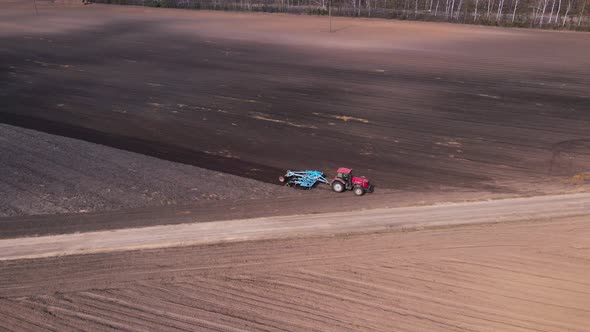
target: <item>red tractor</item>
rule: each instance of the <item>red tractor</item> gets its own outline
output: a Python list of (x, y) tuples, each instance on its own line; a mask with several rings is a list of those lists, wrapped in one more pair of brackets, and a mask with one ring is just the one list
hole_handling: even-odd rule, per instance
[(356, 196), (361, 196), (367, 192), (372, 192), (373, 188), (370, 184), (369, 180), (364, 177), (357, 177), (352, 175), (352, 169), (346, 168), (338, 168), (336, 177), (332, 180), (331, 185), (333, 191), (340, 193), (346, 190), (352, 190)]

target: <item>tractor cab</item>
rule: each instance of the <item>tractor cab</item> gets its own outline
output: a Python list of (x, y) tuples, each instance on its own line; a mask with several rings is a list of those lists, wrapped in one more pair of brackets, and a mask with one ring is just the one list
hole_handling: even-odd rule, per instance
[(336, 177), (332, 181), (331, 185), (333, 190), (336, 192), (342, 192), (346, 190), (352, 190), (357, 196), (361, 196), (366, 192), (370, 192), (372, 188), (368, 180), (364, 177), (356, 177), (352, 175), (352, 169), (342, 167), (338, 168)]
[(350, 189), (351, 187), (352, 169), (348, 168), (340, 168), (337, 170), (337, 174), (335, 178), (340, 180), (346, 185), (346, 189)]

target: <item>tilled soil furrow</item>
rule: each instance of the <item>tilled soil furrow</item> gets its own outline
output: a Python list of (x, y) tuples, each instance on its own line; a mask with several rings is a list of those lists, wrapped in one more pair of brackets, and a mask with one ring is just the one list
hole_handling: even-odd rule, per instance
[[(523, 315), (512, 321), (506, 319), (510, 310), (490, 310), (500, 296), (495, 294), (490, 297), (483, 296), (474, 292), (471, 299), (460, 296), (456, 296), (452, 293), (462, 294), (457, 282), (446, 285), (435, 280), (425, 287), (431, 289), (431, 296), (424, 297), (421, 292), (412, 290), (418, 285), (411, 278), (400, 279), (402, 286), (392, 288), (386, 274), (376, 274), (384, 279), (366, 281), (347, 278), (343, 276), (335, 276), (329, 277), (335, 281), (327, 284), (343, 284), (362, 289), (372, 286), (376, 288), (376, 294), (389, 294), (395, 298), (404, 298), (401, 302), (397, 303), (398, 307), (410, 310), (421, 305), (424, 312), (437, 312), (444, 307), (447, 312), (446, 318), (460, 320), (465, 323), (470, 323), (471, 327), (476, 330), (484, 326), (487, 321), (492, 322), (492, 325), (505, 324), (504, 329), (523, 329), (532, 328), (538, 323), (539, 317)], [(576, 324), (559, 323), (556, 329), (576, 329)], [(449, 294), (445, 292), (437, 294), (436, 289), (442, 287), (455, 290)], [(531, 306), (532, 302), (522, 301), (513, 307)], [(477, 298), (476, 305), (468, 306), (463, 304)], [(548, 326), (552, 326), (551, 320), (541, 322)], [(320, 277), (326, 278), (325, 274), (309, 273)], [(511, 304), (509, 300), (503, 299), (508, 308)], [(379, 286), (384, 284), (388, 287)]]
[[(280, 296), (284, 294), (278, 289), (265, 287), (263, 282), (259, 282), (253, 277), (249, 282), (242, 278), (239, 287), (230, 279), (225, 278), (219, 281), (215, 278), (211, 277), (206, 278), (192, 277), (185, 282), (174, 285), (177, 288), (189, 290), (194, 293), (200, 293), (204, 291), (193, 281), (200, 280), (207, 285), (207, 290), (215, 291), (212, 293), (207, 293), (222, 299), (236, 301), (237, 298), (245, 306), (249, 306), (260, 307), (261, 311), (277, 311), (278, 317), (283, 317), (292, 316), (291, 321), (297, 321), (299, 325), (294, 325), (293, 328), (297, 327), (301, 329), (321, 329), (316, 326), (324, 326), (333, 328), (337, 328), (343, 331), (351, 329), (349, 325), (343, 322), (335, 315), (312, 302), (303, 304), (300, 298), (296, 298), (292, 296)], [(260, 287), (264, 287), (264, 293), (260, 293)], [(315, 326), (309, 325), (313, 323)]]
[(38, 315), (43, 315), (40, 313), (35, 313), (29, 316), (28, 316), (22, 312), (26, 310), (15, 301), (11, 301), (1, 300), (0, 309), (2, 313), (2, 318), (0, 321), (0, 328), (10, 331), (28, 331), (41, 329), (49, 331), (59, 331), (54, 325), (49, 324), (45, 324), (39, 319)]
[[(517, 279), (512, 279), (508, 277), (503, 277), (501, 285), (496, 278), (487, 273), (471, 273), (449, 269), (442, 271), (425, 267), (423, 268), (404, 268), (403, 271), (384, 273), (382, 278), (371, 278), (370, 281), (391, 284), (401, 283), (407, 279), (412, 280), (412, 284), (416, 286), (422, 285), (429, 288), (435, 293), (440, 286), (451, 287), (463, 292), (476, 293), (483, 303), (488, 299), (496, 300), (500, 296), (523, 302), (529, 307), (535, 303), (545, 306), (554, 306), (574, 311), (588, 312), (583, 305), (575, 305), (583, 301), (587, 301), (587, 296), (582, 292), (543, 285), (539, 285), (533, 282), (522, 282)], [(577, 303), (570, 305), (556, 305), (557, 299), (562, 301), (565, 295), (569, 303)], [(515, 289), (521, 289), (519, 296), (514, 295)], [(517, 303), (516, 307), (524, 305), (523, 303)], [(525, 285), (530, 288), (522, 289)], [(447, 295), (441, 290), (442, 295)], [(535, 286), (532, 290), (530, 286)]]
[[(285, 311), (273, 306), (264, 306), (264, 304), (256, 301), (246, 303), (238, 297), (229, 296), (224, 289), (218, 290), (212, 290), (209, 285), (210, 282), (205, 282), (202, 287), (196, 287), (191, 291), (187, 292), (179, 285), (170, 285), (166, 284), (162, 287), (151, 284), (142, 284), (153, 291), (151, 292), (167, 298), (169, 302), (184, 306), (191, 308), (199, 308), (215, 315), (223, 315), (224, 319), (230, 322), (238, 322), (243, 321), (241, 325), (248, 326), (249, 329), (262, 330), (304, 330), (309, 329), (314, 330), (318, 329), (312, 325), (300, 325), (307, 320), (292, 319), (294, 312)], [(257, 312), (266, 312), (268, 316), (263, 318), (259, 318), (254, 320), (250, 317), (255, 317)], [(228, 301), (232, 303), (231, 309), (221, 304), (229, 302)]]
[(53, 299), (49, 299), (49, 302), (45, 300), (40, 300), (37, 298), (30, 298), (21, 300), (22, 303), (27, 305), (40, 311), (45, 312), (52, 316), (56, 319), (74, 327), (74, 329), (78, 329), (82, 330), (86, 329), (103, 330), (113, 331), (116, 330), (134, 332), (139, 331), (124, 324), (120, 324), (116, 322), (112, 322), (108, 319), (96, 316), (92, 314), (87, 314), (79, 312), (75, 309), (67, 309), (49, 304), (56, 301)]
[(66, 309), (75, 310), (83, 313), (96, 315), (119, 324), (127, 324), (131, 325), (136, 329), (142, 331), (147, 331), (155, 329), (174, 329), (186, 331), (190, 331), (190, 329), (183, 329), (174, 324), (167, 324), (161, 320), (152, 316), (146, 315), (140, 310), (129, 310), (123, 305), (115, 306), (103, 301), (94, 301), (85, 297), (83, 293), (74, 293), (72, 294), (61, 294), (56, 298), (57, 302), (52, 305)]
[(321, 284), (313, 283), (306, 283), (302, 282), (302, 278), (292, 277), (293, 281), (288, 278), (280, 278), (267, 282), (272, 285), (294, 290), (296, 292), (306, 294), (306, 297), (316, 297), (314, 301), (320, 301), (321, 298), (328, 299), (335, 303), (342, 303), (343, 307), (338, 311), (346, 312), (345, 308), (349, 306), (361, 307), (360, 311), (367, 312), (378, 312), (392, 316), (393, 321), (398, 320), (403, 317), (419, 320), (425, 320), (435, 324), (440, 328), (461, 330), (460, 326), (456, 325), (450, 320), (444, 320), (431, 319), (426, 316), (419, 314), (414, 314), (402, 308), (395, 306), (386, 305), (378, 302), (356, 298), (352, 295), (345, 295), (334, 291), (324, 290)]
[[(121, 316), (121, 319), (131, 318), (130, 322), (136, 320), (142, 322), (142, 324), (147, 324), (148, 330), (158, 329), (159, 330), (169, 330), (192, 331), (196, 328), (207, 328), (214, 329), (219, 328), (222, 330), (230, 328), (214, 324), (210, 324), (205, 320), (195, 320), (193, 315), (181, 315), (178, 311), (174, 310), (175, 315), (170, 316), (166, 314), (154, 307), (156, 300), (149, 302), (142, 302), (138, 297), (132, 301), (126, 301), (112, 295), (117, 294), (117, 290), (110, 290), (107, 292), (100, 292), (100, 294), (93, 292), (81, 292), (76, 294), (81, 300), (74, 303), (85, 303), (99, 306), (106, 309), (106, 314), (109, 318), (114, 319)], [(159, 302), (165, 302), (161, 298)]]

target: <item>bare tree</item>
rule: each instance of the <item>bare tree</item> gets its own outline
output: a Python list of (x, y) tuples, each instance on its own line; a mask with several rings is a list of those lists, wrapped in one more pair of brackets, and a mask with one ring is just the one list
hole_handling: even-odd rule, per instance
[(584, 14), (587, 2), (588, 1), (584, 0), (583, 3), (582, 7), (580, 11), (579, 19), (578, 20), (578, 24), (576, 25), (580, 26), (583, 18), (583, 14)]
[(543, 8), (539, 24), (540, 28), (543, 24), (543, 23), (545, 15), (548, 2), (548, 0), (543, 0)]
[(501, 17), (503, 10), (504, 0), (500, 0), (498, 6), (497, 14), (496, 16), (496, 20), (499, 21)]
[(463, 2), (463, 0), (460, 0), (460, 1), (457, 8), (456, 13), (456, 18), (458, 21), (460, 13), (460, 12)]
[(449, 0), (447, 0), (447, 3), (445, 9), (445, 17), (448, 18), (449, 18)]
[(514, 23), (516, 15), (517, 8), (519, 3), (519, 0), (515, 0), (514, 8), (512, 18), (512, 23)]
[(568, 5), (566, 9), (566, 11), (563, 18), (563, 22), (562, 26), (565, 26), (568, 16), (568, 14), (571, 8), (571, 0), (568, 0)]
[[(387, 17), (391, 15), (405, 18), (420, 19), (434, 18), (440, 20), (490, 24), (499, 23), (525, 23), (533, 27), (545, 28), (550, 27), (561, 27), (573, 29), (583, 26), (590, 27), (589, 12), (590, 0), (435, 0), (417, 0), (342, 0), (330, 2), (332, 0), (165, 0), (167, 6), (175, 6), (183, 8), (257, 10), (264, 10), (268, 8), (273, 11), (300, 13), (307, 11), (311, 8), (321, 11), (325, 10), (330, 6), (333, 14), (342, 15), (378, 17)], [(124, 0), (130, 4), (136, 4), (152, 5), (158, 3), (153, 1), (139, 0)], [(110, 0), (94, 0), (98, 2), (105, 2)]]

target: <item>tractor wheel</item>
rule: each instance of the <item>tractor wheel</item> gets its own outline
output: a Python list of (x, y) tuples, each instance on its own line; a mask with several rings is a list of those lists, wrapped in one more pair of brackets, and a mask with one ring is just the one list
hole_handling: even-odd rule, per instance
[(345, 189), (345, 188), (344, 184), (339, 181), (334, 181), (332, 184), (332, 188), (334, 192), (340, 193), (344, 191)]
[(362, 196), (365, 192), (363, 188), (359, 186), (356, 186), (353, 190), (354, 194), (357, 196)]

